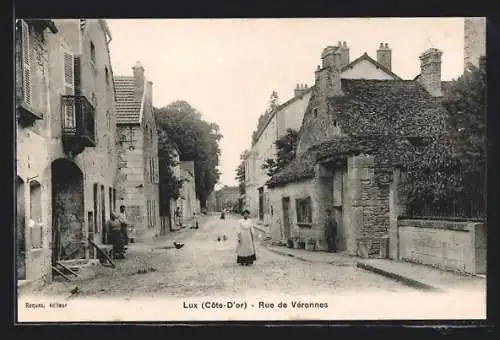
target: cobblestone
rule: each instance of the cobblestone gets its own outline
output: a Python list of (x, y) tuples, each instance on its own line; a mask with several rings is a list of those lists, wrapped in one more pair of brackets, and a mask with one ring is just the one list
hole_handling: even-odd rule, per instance
[[(252, 267), (241, 267), (236, 264), (236, 219), (231, 217), (223, 221), (213, 216), (206, 218), (198, 230), (188, 229), (173, 233), (167, 237), (154, 243), (130, 245), (127, 259), (118, 262), (116, 270), (99, 266), (95, 277), (71, 282), (56, 281), (37, 292), (42, 294), (65, 295), (76, 285), (81, 289), (79, 296), (108, 297), (120, 297), (168, 295), (174, 297), (189, 297), (210, 295), (257, 294), (261, 292), (288, 294), (326, 294), (361, 291), (388, 292), (401, 292), (414, 290), (394, 281), (352, 266), (337, 266), (322, 262), (310, 263), (271, 252), (264, 246), (257, 244), (257, 261)], [(178, 250), (166, 246), (176, 240), (185, 243), (184, 247)], [(217, 241), (217, 236), (228, 236), (228, 241)]]

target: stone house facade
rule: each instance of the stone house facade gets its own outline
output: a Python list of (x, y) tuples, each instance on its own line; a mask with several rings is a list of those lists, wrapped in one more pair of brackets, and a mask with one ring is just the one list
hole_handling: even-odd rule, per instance
[(266, 225), (270, 214), (270, 209), (268, 193), (266, 183), (269, 178), (265, 170), (261, 168), (266, 159), (274, 158), (275, 154), (275, 147), (274, 142), (279, 138), (285, 134), (288, 128), (299, 130), (304, 112), (311, 96), (311, 91), (304, 85), (297, 85), (294, 96), (286, 102), (280, 105), (270, 116), (258, 135), (257, 140), (249, 152), (245, 164), (245, 207), (251, 212), (251, 216), (257, 219)]
[(464, 67), (466, 67), (469, 62), (479, 68), (480, 57), (486, 56), (486, 17), (468, 17), (464, 19)]
[(225, 208), (232, 209), (234, 205), (238, 203), (240, 196), (239, 188), (236, 186), (228, 187), (230, 186), (225, 186), (219, 190), (215, 193), (216, 203), (216, 210), (221, 211)]
[[(303, 241), (309, 238), (315, 240), (318, 249), (325, 249), (325, 235), (326, 209), (331, 209), (338, 224), (337, 249), (355, 255), (366, 245), (369, 255), (388, 256), (393, 249), (388, 247), (395, 235), (393, 231), (397, 226), (397, 217), (402, 205), (398, 200), (399, 167), (409, 158), (447, 153), (447, 140), (443, 135), (446, 128), (445, 114), (440, 106), (441, 88), (441, 51), (430, 49), (421, 55), (421, 75), (413, 80), (402, 80), (398, 77), (376, 79), (373, 74), (364, 78), (360, 72), (356, 78), (347, 79), (342, 76), (342, 57), (338, 48), (329, 46), (322, 52), (322, 65), (317, 67), (313, 93), (300, 130), (296, 158), (283, 170), (268, 181), (275, 213), (271, 226), (271, 237), (276, 240), (284, 241), (291, 237), (297, 237)], [(381, 44), (381, 49), (387, 50), (385, 44)], [(379, 55), (379, 64), (385, 60)]]
[[(252, 216), (257, 218), (265, 225), (269, 225), (274, 217), (274, 206), (270, 203), (269, 192), (266, 182), (270, 179), (265, 170), (260, 168), (266, 159), (273, 158), (276, 152), (274, 142), (286, 133), (287, 128), (299, 130), (313, 91), (305, 85), (297, 85), (294, 97), (278, 107), (260, 133), (257, 141), (250, 151), (246, 164), (246, 207), (252, 212)], [(377, 56), (376, 60), (372, 58), (366, 53), (351, 61), (348, 43), (339, 41), (337, 45), (330, 47), (339, 54), (339, 61), (340, 78), (345, 79), (384, 79), (388, 80), (401, 79), (392, 70), (392, 51), (387, 43), (381, 43), (377, 51)]]
[(133, 76), (118, 76), (114, 77), (117, 100), (118, 166), (119, 172), (116, 185), (117, 195), (117, 204), (125, 206), (128, 220), (134, 226), (139, 237), (150, 237), (160, 233), (159, 186), (158, 141), (158, 137), (152, 102), (152, 83), (145, 78), (143, 66), (138, 62), (133, 68)]
[[(97, 255), (87, 241), (88, 237), (99, 243), (105, 238), (102, 228), (114, 204), (114, 187), (116, 172), (115, 131), (115, 108), (114, 89), (108, 45), (112, 37), (105, 20), (63, 19), (48, 20), (19, 20), (19, 37), (23, 36), (16, 45), (16, 51), (30, 51), (27, 58), (23, 58), (23, 65), (16, 65), (16, 78), (23, 86), (17, 86), (20, 103), (30, 101), (28, 108), (17, 110), (20, 124), (16, 132), (18, 183), (18, 230), (25, 230), (26, 219), (31, 218), (37, 228), (41, 224), (40, 231), (31, 231), (37, 237), (36, 256), (25, 258), (28, 279), (51, 278), (51, 266), (55, 261), (93, 258)], [(34, 244), (27, 245), (25, 241), (25, 248), (34, 248)], [(35, 236), (27, 241), (34, 243)], [(23, 28), (29, 35), (22, 34)], [(30, 183), (34, 178), (38, 183)], [(34, 200), (29, 199), (30, 193)]]
[(53, 20), (17, 20), (15, 31), (16, 93), (16, 160), (15, 164), (16, 170), (16, 259), (17, 277), (18, 281), (45, 280), (51, 280), (51, 234), (52, 230), (51, 215), (51, 173), (50, 169), (51, 155), (49, 144), (51, 136), (51, 116), (52, 112), (49, 101), (49, 46), (48, 40), (53, 35), (57, 36), (59, 32)]

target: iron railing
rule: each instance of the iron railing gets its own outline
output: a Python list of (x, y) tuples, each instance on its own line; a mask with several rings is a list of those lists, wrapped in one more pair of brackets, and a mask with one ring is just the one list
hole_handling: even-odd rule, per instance
[(69, 137), (87, 137), (93, 143), (95, 143), (95, 110), (88, 100), (85, 96), (79, 96), (63, 95), (61, 98), (62, 120), (62, 131), (64, 136)]

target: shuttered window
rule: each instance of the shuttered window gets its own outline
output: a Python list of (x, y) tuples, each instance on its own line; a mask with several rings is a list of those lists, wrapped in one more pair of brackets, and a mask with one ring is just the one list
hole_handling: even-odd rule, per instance
[(30, 36), (28, 24), (23, 20), (21, 20), (21, 31), (22, 59), (22, 67), (23, 95), (24, 103), (31, 107), (33, 101), (32, 98), (32, 71), (31, 73), (32, 56), (30, 42)]
[[(70, 96), (75, 96), (74, 79), (74, 56), (72, 52), (64, 48), (62, 49), (63, 55), (63, 66), (64, 94)], [(74, 101), (68, 100), (65, 104), (63, 109), (64, 121), (64, 128), (76, 128), (76, 124), (75, 105)]]

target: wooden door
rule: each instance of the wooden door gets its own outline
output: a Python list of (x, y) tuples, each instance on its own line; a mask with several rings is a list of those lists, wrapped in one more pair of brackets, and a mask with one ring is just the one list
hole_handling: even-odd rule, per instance
[(289, 214), (290, 208), (290, 198), (288, 197), (284, 197), (282, 198), (283, 212), (283, 230), (284, 238), (287, 239), (290, 237), (290, 218)]

